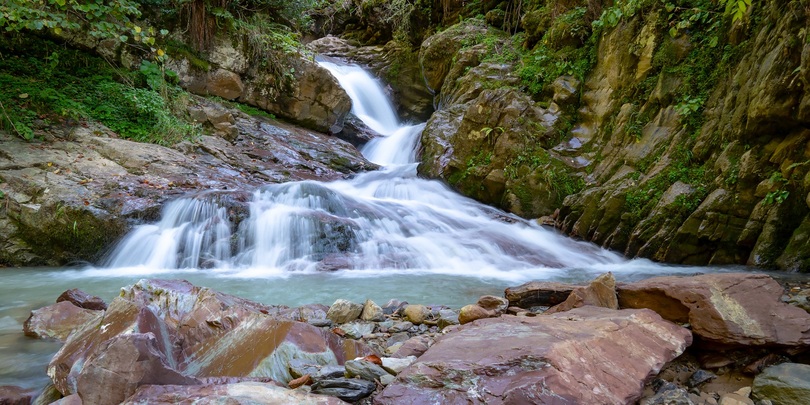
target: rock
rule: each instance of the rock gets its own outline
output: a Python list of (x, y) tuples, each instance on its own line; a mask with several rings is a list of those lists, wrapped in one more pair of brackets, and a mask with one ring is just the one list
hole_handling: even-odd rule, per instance
[(459, 322), (462, 325), (476, 320), (481, 319), (487, 318), (495, 316), (495, 312), (487, 310), (477, 305), (471, 304), (472, 305), (467, 305), (461, 308), (458, 316)]
[(143, 385), (157, 384), (162, 385), (196, 385), (201, 383), (195, 378), (186, 376), (175, 370), (169, 364), (169, 360), (159, 347), (155, 335), (151, 333), (134, 333), (115, 337), (101, 344), (96, 352), (87, 358), (77, 379), (77, 392), (85, 404), (114, 405), (122, 402), (135, 392), (136, 388)]
[(390, 299), (383, 307), (384, 314), (389, 315), (395, 314), (401, 310), (404, 306), (408, 305), (408, 301), (402, 301), (395, 299)]
[(690, 399), (689, 394), (685, 389), (676, 387), (674, 389), (662, 391), (651, 397), (641, 400), (639, 404), (642, 405), (695, 405), (695, 402)]
[(33, 405), (47, 405), (57, 401), (62, 398), (62, 394), (51, 384), (47, 385), (31, 404)]
[(377, 305), (374, 301), (370, 300), (366, 300), (361, 313), (360, 318), (365, 321), (371, 321), (378, 322), (383, 321), (386, 319), (382, 308)]
[(355, 402), (370, 395), (376, 388), (376, 383), (360, 379), (338, 378), (335, 379), (321, 380), (312, 385), (312, 393), (334, 396), (344, 401), (351, 402)]
[(418, 357), (428, 350), (428, 348), (434, 343), (430, 337), (424, 335), (420, 335), (409, 339), (402, 344), (401, 347), (390, 357), (399, 358), (406, 358), (412, 356)]
[(753, 397), (759, 400), (771, 400), (774, 404), (787, 405), (807, 404), (807, 398), (810, 398), (810, 365), (791, 363), (785, 363), (767, 368), (764, 372), (755, 377), (752, 389), (752, 393)]
[(360, 359), (360, 360), (347, 360), (344, 365), (346, 370), (346, 377), (350, 378), (357, 377), (369, 381), (376, 381), (388, 373), (387, 371), (380, 366), (369, 361)]
[(209, 73), (206, 81), (205, 88), (206, 93), (212, 95), (220, 97), (227, 100), (232, 100), (238, 98), (243, 92), (246, 89), (239, 74), (223, 69), (218, 69)]
[(288, 387), (292, 389), (295, 389), (302, 386), (307, 385), (312, 385), (313, 381), (311, 376), (308, 374), (304, 375), (291, 381), (288, 383)]
[(382, 367), (392, 375), (396, 375), (416, 361), (416, 356), (409, 356), (402, 358), (382, 357)]
[(81, 308), (92, 310), (106, 310), (107, 305), (101, 298), (87, 294), (87, 293), (78, 289), (71, 289), (64, 292), (57, 298), (56, 302), (58, 303), (62, 301), (68, 301)]
[(439, 319), (437, 323), (438, 328), (441, 330), (447, 327), (452, 325), (456, 325), (460, 324), (459, 317), (457, 312), (452, 310), (439, 310)]
[(608, 272), (596, 278), (586, 287), (579, 287), (575, 288), (566, 300), (562, 303), (549, 309), (545, 314), (551, 314), (568, 310), (586, 305), (590, 305), (614, 309), (619, 309), (615, 279), (612, 273)]
[(414, 324), (408, 321), (401, 321), (399, 322), (395, 322), (392, 326), (388, 328), (389, 332), (394, 333), (398, 333), (407, 331), (412, 328)]
[(361, 314), (363, 309), (363, 305), (342, 299), (337, 299), (330, 307), (326, 315), (328, 319), (337, 324), (343, 324), (357, 319)]
[(381, 377), (379, 382), (382, 386), (386, 386), (390, 384), (396, 380), (395, 376), (390, 374), (386, 374)]
[[(303, 359), (321, 365), (341, 363), (348, 359), (372, 353), (371, 349), (360, 342), (342, 339), (330, 332), (307, 324), (274, 317), (283, 310), (175, 280), (142, 280), (134, 285), (124, 288), (119, 296), (111, 302), (100, 324), (89, 324), (73, 333), (51, 361), (47, 370), (54, 384), (62, 394), (69, 395), (81, 391), (83, 399), (107, 392), (119, 396), (124, 390), (114, 391), (106, 385), (128, 380), (127, 390), (134, 390), (138, 384), (153, 383), (149, 379), (161, 375), (201, 379), (220, 377), (267, 377), (284, 384), (293, 379), (288, 366), (292, 359)], [(144, 363), (134, 370), (127, 367), (139, 362)], [(114, 377), (104, 377), (115, 371)], [(128, 357), (140, 353), (140, 357)]]
[(722, 395), (719, 401), (719, 405), (755, 405), (754, 401), (744, 396), (740, 395), (736, 393), (727, 393)]
[(329, 326), (322, 323), (332, 323), (325, 317), (329, 308), (328, 306), (321, 304), (308, 304), (302, 306), (284, 311), (282, 311), (280, 315), (287, 319), (302, 322), (306, 322), (315, 326)]
[(319, 371), (313, 375), (313, 380), (317, 382), (318, 381), (326, 379), (332, 379), (344, 377), (346, 372), (345, 366), (341, 365), (327, 365), (322, 367), (321, 367)]
[(101, 320), (103, 315), (101, 311), (81, 308), (75, 305), (70, 301), (61, 301), (56, 304), (51, 305), (32, 311), (30, 316), (25, 322), (23, 326), (23, 330), (26, 336), (41, 338), (53, 338), (64, 342), (72, 332), (84, 326), (85, 324)]
[(553, 92), (553, 101), (561, 105), (569, 103), (576, 98), (581, 82), (573, 76), (561, 76), (555, 79), (551, 85)]
[(490, 295), (486, 295), (480, 297), (477, 302), (476, 305), (486, 310), (491, 311), (497, 316), (504, 314), (509, 305), (509, 303), (507, 299)]
[(491, 403), (630, 403), (641, 398), (644, 381), (659, 371), (664, 364), (678, 356), (691, 342), (690, 331), (667, 322), (650, 310), (613, 310), (595, 307), (583, 307), (559, 314), (537, 317), (505, 317), (484, 319), (458, 327), (451, 333), (445, 334), (412, 365), (398, 375), (397, 380), (388, 386), (375, 398), (378, 404), (411, 403), (464, 403), (468, 402)]
[(403, 315), (404, 319), (416, 325), (424, 323), (425, 319), (430, 315), (430, 311), (423, 305), (408, 305), (403, 308)]
[(305, 375), (313, 375), (318, 373), (321, 369), (322, 365), (315, 362), (304, 359), (293, 359), (289, 361), (288, 367), (290, 374), (293, 378), (297, 379)]
[(747, 374), (753, 374), (755, 375), (760, 373), (767, 368), (777, 364), (786, 363), (790, 362), (790, 359), (782, 355), (775, 353), (769, 353), (763, 357), (756, 360), (747, 365), (743, 368), (743, 372)]
[(693, 388), (705, 383), (718, 377), (716, 374), (703, 370), (697, 370), (690, 376), (686, 384), (689, 388)]
[(52, 403), (51, 405), (83, 405), (83, 402), (81, 398), (78, 394), (72, 394), (62, 398), (57, 401)]
[(373, 333), (376, 325), (372, 322), (356, 320), (344, 324), (339, 327), (345, 332), (345, 336), (354, 339), (359, 339), (366, 335)]
[(211, 404), (224, 403), (238, 405), (266, 404), (271, 405), (304, 404), (333, 405), (342, 404), (343, 402), (335, 398), (319, 395), (308, 394), (299, 390), (292, 390), (267, 383), (251, 382), (240, 382), (231, 384), (184, 386), (172, 385), (151, 385), (140, 387), (133, 396), (129, 397), (123, 404), (130, 405), (191, 403), (200, 404)]
[(17, 386), (5, 385), (0, 387), (0, 404), (5, 405), (26, 405), (31, 404), (33, 400), (36, 396), (36, 392)]
[(810, 314), (800, 309), (781, 302), (782, 287), (769, 276), (762, 274), (739, 273), (701, 275), (690, 277), (657, 277), (619, 287), (619, 303), (622, 308), (650, 308), (672, 322), (690, 324), (693, 332), (707, 342), (729, 345), (776, 345), (793, 346), (810, 344)]
[(569, 284), (550, 282), (542, 282), (532, 281), (516, 287), (510, 287), (505, 290), (505, 297), (509, 301), (511, 306), (516, 306), (522, 308), (529, 308), (537, 306), (543, 306), (550, 307), (561, 303), (567, 299), (570, 294), (577, 286)]

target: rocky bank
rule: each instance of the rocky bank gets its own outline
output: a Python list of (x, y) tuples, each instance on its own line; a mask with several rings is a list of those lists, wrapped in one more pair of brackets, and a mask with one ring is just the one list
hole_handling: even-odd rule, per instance
[(39, 393), (12, 387), (0, 387), (2, 403), (120, 404), (230, 401), (236, 403), (354, 403), (373, 404), (438, 403), (471, 404), (482, 403), (727, 404), (804, 404), (809, 382), (806, 353), (810, 340), (806, 284), (778, 283), (767, 275), (747, 273), (710, 274), (687, 277), (660, 277), (630, 284), (616, 283), (609, 272), (585, 286), (534, 282), (506, 289), (504, 297), (486, 296), (460, 310), (392, 301), (384, 305), (337, 300), (331, 307), (316, 304), (293, 308), (256, 303), (177, 280), (143, 280), (122, 289), (121, 294), (108, 305), (77, 290), (66, 291), (56, 304), (33, 311), (24, 328), (27, 335), (64, 341), (64, 345), (52, 359), (47, 372), (53, 384)]

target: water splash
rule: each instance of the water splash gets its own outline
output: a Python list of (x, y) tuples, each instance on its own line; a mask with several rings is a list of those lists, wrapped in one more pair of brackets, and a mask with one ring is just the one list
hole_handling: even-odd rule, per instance
[(249, 204), (247, 217), (235, 232), (217, 199), (201, 197), (182, 199), (168, 205), (159, 224), (139, 226), (121, 243), (108, 263), (109, 267), (178, 268), (215, 267), (211, 270), (254, 277), (339, 270), (367, 274), (415, 272), (507, 279), (525, 278), (559, 269), (611, 268), (626, 262), (621, 256), (587, 243), (574, 241), (530, 222), (481, 204), (457, 194), (439, 182), (420, 179), (416, 174), (418, 142), (425, 124), (401, 125), (379, 82), (357, 66), (339, 66), (333, 63), (321, 62), (338, 80), (353, 100), (353, 112), (382, 136), (369, 142), (361, 151), (370, 160), (387, 167), (383, 170), (360, 174), (351, 179), (327, 183), (308, 181), (269, 185), (256, 191)]

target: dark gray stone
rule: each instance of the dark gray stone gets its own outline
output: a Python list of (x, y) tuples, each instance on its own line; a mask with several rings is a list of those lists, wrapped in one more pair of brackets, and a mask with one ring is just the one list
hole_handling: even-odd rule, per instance
[(329, 379), (317, 381), (312, 387), (312, 393), (326, 395), (334, 396), (342, 400), (349, 402), (355, 402), (368, 396), (376, 389), (376, 383), (360, 379), (351, 379), (345, 378), (341, 378)]

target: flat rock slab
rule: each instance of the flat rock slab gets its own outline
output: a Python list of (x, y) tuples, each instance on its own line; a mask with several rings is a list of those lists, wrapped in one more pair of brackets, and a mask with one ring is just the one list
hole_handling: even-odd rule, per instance
[(374, 401), (378, 404), (426, 403), (457, 404), (518, 404), (541, 403), (570, 404), (605, 404), (632, 403), (640, 398), (645, 381), (660, 370), (665, 363), (680, 355), (691, 342), (691, 333), (686, 329), (666, 321), (651, 310), (616, 310), (588, 306), (549, 316), (525, 317), (506, 316), (479, 320), (459, 327), (441, 338), (411, 366), (404, 370)]
[(286, 389), (272, 384), (253, 382), (243, 382), (231, 384), (190, 386), (166, 385), (161, 386), (155, 385), (143, 386), (133, 395), (122, 403), (127, 405), (146, 404), (175, 404), (179, 403), (214, 404), (220, 403), (237, 405), (246, 404), (286, 405), (290, 404), (313, 405), (331, 405), (344, 404), (344, 402), (336, 398)]
[(694, 334), (707, 342), (728, 345), (776, 345), (793, 346), (810, 344), (810, 314), (801, 309), (781, 302), (780, 298), (784, 289), (769, 276), (762, 274), (740, 273), (727, 273), (682, 277), (672, 276), (658, 277), (619, 286), (619, 303), (621, 308), (649, 308), (660, 314), (663, 318), (678, 323), (690, 323)]
[(25, 322), (23, 326), (23, 330), (26, 336), (41, 338), (50, 338), (62, 341), (65, 341), (72, 332), (85, 324), (94, 320), (101, 320), (103, 313), (100, 311), (87, 309), (78, 307), (69, 301), (59, 301), (61, 302), (32, 311), (29, 317)]

